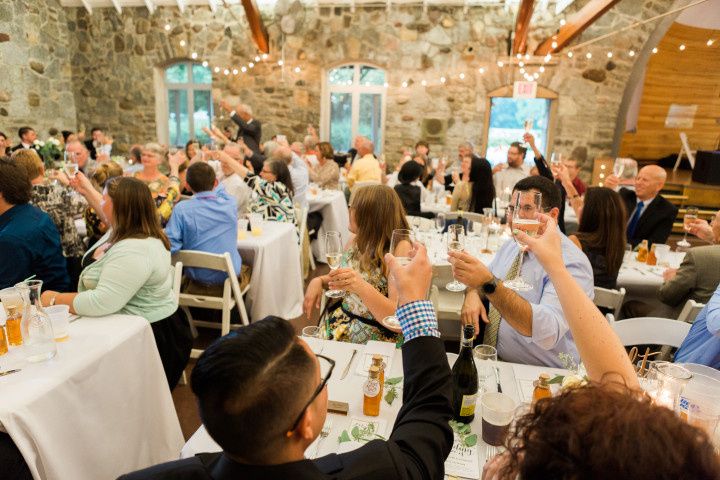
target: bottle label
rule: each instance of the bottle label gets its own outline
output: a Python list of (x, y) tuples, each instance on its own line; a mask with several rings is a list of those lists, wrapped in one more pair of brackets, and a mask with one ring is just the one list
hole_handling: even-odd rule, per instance
[(477, 399), (477, 394), (472, 395), (463, 395), (463, 397), (459, 415), (464, 417), (474, 415)]
[(378, 380), (374, 379), (370, 379), (364, 384), (363, 391), (364, 395), (368, 397), (376, 397), (380, 392), (380, 384)]

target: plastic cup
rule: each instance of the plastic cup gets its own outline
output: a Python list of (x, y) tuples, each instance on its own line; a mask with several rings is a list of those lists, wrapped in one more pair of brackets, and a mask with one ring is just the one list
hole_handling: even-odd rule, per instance
[(53, 306), (43, 307), (50, 319), (55, 337), (54, 338), (56, 342), (61, 342), (66, 341), (69, 337), (69, 305), (57, 305)]
[(482, 409), (482, 440), (489, 445), (496, 446), (502, 446), (511, 424), (517, 404), (512, 398), (505, 394), (501, 393), (492, 392), (484, 394), (481, 401)]

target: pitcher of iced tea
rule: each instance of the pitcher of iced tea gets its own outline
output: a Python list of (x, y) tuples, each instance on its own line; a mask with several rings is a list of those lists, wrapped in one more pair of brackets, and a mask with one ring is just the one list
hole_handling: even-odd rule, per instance
[(33, 362), (41, 362), (53, 358), (57, 352), (51, 321), (43, 309), (40, 299), (42, 280), (30, 280), (14, 285), (23, 300), (22, 324), (25, 354), (28, 361)]

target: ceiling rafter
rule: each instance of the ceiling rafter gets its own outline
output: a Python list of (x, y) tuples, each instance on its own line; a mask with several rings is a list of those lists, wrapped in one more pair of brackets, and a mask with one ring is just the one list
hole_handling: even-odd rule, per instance
[(527, 47), (527, 40), (530, 24), (534, 9), (534, 0), (523, 0), (517, 12), (512, 50), (513, 55), (526, 53)]
[(252, 37), (258, 48), (261, 53), (269, 54), (269, 37), (258, 8), (254, 0), (242, 0), (242, 4), (250, 27)]

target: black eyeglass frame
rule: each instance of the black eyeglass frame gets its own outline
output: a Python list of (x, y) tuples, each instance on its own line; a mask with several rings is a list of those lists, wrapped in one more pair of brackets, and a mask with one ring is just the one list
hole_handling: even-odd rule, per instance
[(336, 363), (333, 359), (323, 355), (317, 354), (316, 355), (317, 358), (322, 358), (330, 364), (330, 367), (328, 372), (314, 392), (309, 400), (302, 409), (293, 424), (291, 428), (286, 432), (286, 436), (289, 437), (293, 434), (292, 433), (297, 427), (302, 417), (307, 409), (322, 391), (325, 387), (331, 376), (334, 369)]

